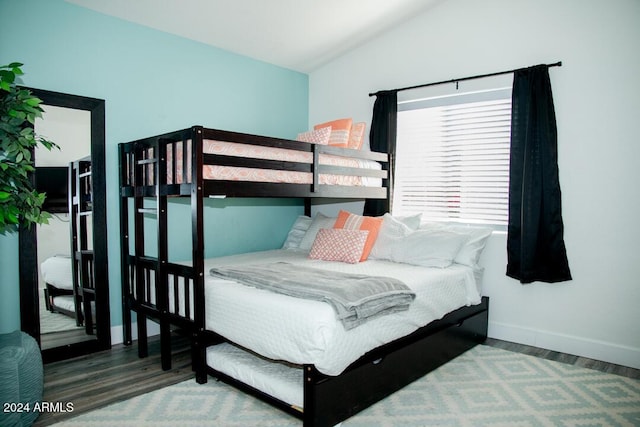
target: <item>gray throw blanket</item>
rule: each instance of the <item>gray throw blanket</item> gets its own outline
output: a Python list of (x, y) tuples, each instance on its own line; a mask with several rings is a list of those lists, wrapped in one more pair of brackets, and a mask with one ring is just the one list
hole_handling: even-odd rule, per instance
[(356, 327), (372, 317), (408, 309), (416, 295), (404, 283), (394, 278), (342, 273), (280, 262), (266, 264), (213, 268), (209, 271), (212, 276), (228, 279), (247, 285), (295, 297), (327, 302), (333, 306), (339, 319), (347, 330)]

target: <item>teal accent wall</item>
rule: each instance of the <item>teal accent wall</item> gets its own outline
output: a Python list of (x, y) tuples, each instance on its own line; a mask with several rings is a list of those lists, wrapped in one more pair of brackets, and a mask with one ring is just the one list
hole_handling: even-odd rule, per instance
[[(91, 11), (60, 0), (0, 0), (0, 64), (23, 62), (25, 74), (21, 83), (27, 86), (102, 99), (106, 99), (106, 149), (109, 263), (111, 322), (114, 326), (122, 323), (120, 282), (117, 144), (194, 125), (287, 138), (307, 129), (308, 117), (308, 76), (303, 74)], [(303, 209), (299, 200), (208, 200), (207, 237), (207, 253), (211, 256), (280, 247), (288, 229)], [(17, 235), (0, 236), (0, 333), (19, 329)], [(176, 218), (172, 240), (179, 242), (191, 235), (183, 219)], [(188, 255), (177, 243), (172, 246), (172, 257), (181, 258)], [(175, 201), (174, 212), (189, 209)]]

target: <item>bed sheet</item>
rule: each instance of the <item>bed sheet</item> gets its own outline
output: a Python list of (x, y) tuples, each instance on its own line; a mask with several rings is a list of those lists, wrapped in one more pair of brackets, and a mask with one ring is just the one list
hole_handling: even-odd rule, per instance
[(43, 261), (40, 267), (40, 271), (44, 282), (54, 286), (59, 289), (69, 290), (73, 290), (73, 278), (71, 258), (69, 256), (57, 255), (56, 256), (50, 257)]
[[(303, 172), (211, 165), (204, 165), (203, 172), (204, 179), (215, 180), (306, 184), (312, 184), (313, 177), (311, 173)], [(213, 140), (203, 140), (203, 153), (239, 157), (305, 163), (311, 164), (313, 160), (313, 153), (295, 150)], [(372, 186), (378, 187), (382, 186), (382, 180), (378, 178), (343, 175), (319, 174), (320, 184), (327, 185)], [(378, 162), (325, 154), (320, 154), (319, 163), (323, 165), (342, 166), (367, 169), (375, 169), (380, 170), (381, 166)], [(182, 172), (183, 168), (181, 142), (176, 142), (177, 156), (176, 183), (181, 183)], [(170, 162), (168, 166), (167, 182), (173, 182), (173, 169)], [(190, 139), (187, 143), (187, 153), (190, 157), (191, 143)], [(190, 176), (190, 169), (186, 171)]]
[(480, 303), (480, 296), (477, 289), (472, 268), (456, 264), (446, 269), (427, 268), (378, 260), (370, 260), (356, 264), (310, 260), (306, 251), (288, 249), (260, 252), (206, 260), (205, 273), (213, 266), (283, 261), (336, 271), (395, 277), (401, 280), (416, 292), (416, 297), (409, 310), (375, 318), (347, 332), (336, 317), (332, 307), (327, 303), (299, 299), (249, 287), (230, 281), (208, 276), (205, 284), (206, 328), (216, 332), (237, 344), (270, 359), (286, 361), (295, 364), (314, 364), (319, 371), (328, 375), (338, 375), (353, 362), (370, 350), (398, 338), (402, 337), (460, 307)]

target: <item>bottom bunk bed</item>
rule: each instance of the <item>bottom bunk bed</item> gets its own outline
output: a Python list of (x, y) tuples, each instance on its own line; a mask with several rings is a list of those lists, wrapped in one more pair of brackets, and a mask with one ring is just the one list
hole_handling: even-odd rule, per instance
[(75, 252), (75, 259), (65, 255), (58, 255), (47, 258), (40, 266), (41, 275), (45, 284), (44, 292), (45, 308), (53, 313), (60, 313), (75, 319), (77, 326), (84, 326), (86, 333), (90, 335), (94, 333), (95, 301), (95, 292), (93, 268), (93, 252), (89, 250)]
[[(210, 375), (240, 388), (303, 420), (305, 426), (329, 426), (337, 424), (485, 340), (487, 335), (488, 298), (480, 298), (473, 268), (455, 264), (447, 268), (428, 268), (385, 260), (371, 260), (355, 264), (310, 259), (306, 250), (288, 249), (231, 256), (205, 261), (206, 271), (213, 271), (205, 283), (206, 330), (202, 333), (201, 358), (196, 366), (198, 382), (205, 382)], [(253, 284), (273, 272), (282, 275), (282, 281), (295, 281), (289, 270), (298, 270), (302, 276), (310, 277), (316, 270), (330, 273), (342, 286), (349, 287), (354, 276), (358, 281), (386, 277), (401, 279), (415, 297), (408, 308), (368, 318), (363, 322), (344, 323), (337, 319), (334, 309), (325, 301), (307, 300), (245, 284), (247, 278)]]
[[(198, 383), (206, 382), (210, 375), (240, 388), (301, 419), (305, 426), (332, 426), (348, 418), (485, 340), (487, 336), (489, 299), (481, 296), (479, 288), (481, 272), (476, 262), (488, 236), (486, 232), (462, 234), (434, 229), (417, 230), (399, 247), (393, 243), (393, 229), (399, 222), (387, 214), (369, 259), (363, 262), (347, 263), (317, 255), (316, 246), (324, 229), (331, 227), (337, 220), (317, 215), (296, 244), (283, 249), (204, 260), (204, 290), (196, 290), (193, 270), (189, 264), (166, 264), (166, 279), (157, 280), (151, 264), (147, 269), (140, 258), (130, 272), (131, 281), (135, 283), (139, 319), (145, 306), (156, 305), (156, 295), (166, 296), (167, 306), (164, 321), (174, 325), (185, 325), (194, 341), (193, 365)], [(351, 289), (350, 280), (391, 278), (405, 285), (412, 297), (410, 303), (401, 299), (400, 306), (388, 305), (366, 317), (368, 307), (361, 306), (343, 315), (334, 299), (305, 299), (271, 288), (273, 282), (262, 280), (272, 275), (280, 282), (299, 281), (294, 288), (314, 291), (318, 272), (329, 273), (333, 283)], [(385, 281), (383, 286), (407, 296)], [(288, 274), (297, 270), (295, 280)], [(201, 320), (203, 328), (195, 327)]]
[(47, 258), (40, 266), (40, 270), (45, 286), (44, 290), (45, 306), (49, 311), (64, 314), (75, 319), (78, 326), (82, 325), (82, 318), (77, 316), (76, 301), (73, 286), (72, 260), (69, 256), (57, 255)]

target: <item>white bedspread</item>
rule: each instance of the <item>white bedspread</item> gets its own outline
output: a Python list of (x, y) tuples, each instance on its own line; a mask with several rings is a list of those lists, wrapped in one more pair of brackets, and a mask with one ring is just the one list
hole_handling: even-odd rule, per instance
[(48, 258), (41, 264), (40, 269), (43, 280), (59, 289), (72, 290), (73, 288), (73, 283), (72, 262), (69, 256), (58, 255)]
[(205, 271), (215, 266), (280, 261), (305, 264), (313, 267), (345, 272), (395, 277), (407, 284), (416, 294), (416, 298), (408, 311), (382, 316), (348, 331), (339, 322), (332, 307), (326, 303), (300, 299), (253, 288), (210, 276), (206, 280), (205, 290), (206, 300), (206, 328), (218, 333), (237, 344), (271, 359), (287, 361), (296, 364), (313, 363), (319, 371), (328, 375), (338, 375), (353, 362), (368, 351), (390, 341), (402, 337), (460, 307), (479, 303), (480, 299), (473, 272), (471, 268), (455, 264), (447, 269), (427, 268), (378, 260), (370, 260), (356, 264), (311, 260), (307, 258), (307, 252), (292, 250), (274, 250), (206, 260)]

